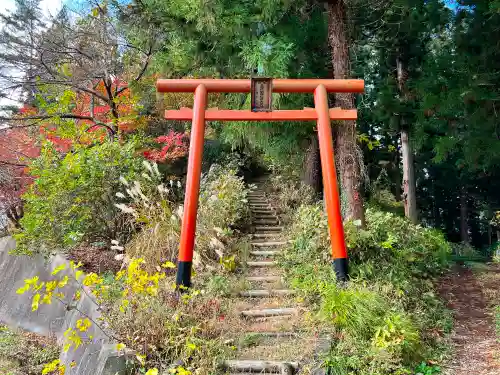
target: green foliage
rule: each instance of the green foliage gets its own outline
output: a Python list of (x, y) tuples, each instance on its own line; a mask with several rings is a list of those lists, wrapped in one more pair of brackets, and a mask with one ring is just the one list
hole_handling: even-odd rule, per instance
[(59, 350), (56, 344), (49, 339), (36, 336), (35, 334), (27, 334), (20, 332), (12, 331), (0, 324), (0, 373), (7, 375), (39, 375), (42, 369), (43, 364), (58, 357)]
[(230, 270), (236, 266), (234, 255), (230, 249), (236, 245), (235, 230), (245, 224), (250, 216), (247, 203), (247, 189), (242, 177), (238, 177), (238, 160), (228, 160), (224, 166), (213, 164), (207, 174), (202, 178), (200, 192), (197, 231), (196, 248), (199, 259), (195, 259), (196, 263), (209, 263), (217, 260), (225, 269)]
[(109, 240), (113, 239), (124, 242), (132, 231), (115, 205), (119, 200), (114, 196), (120, 185), (120, 176), (131, 180), (142, 171), (141, 160), (135, 153), (139, 142), (131, 141), (124, 144), (116, 142), (108, 142), (90, 147), (79, 147), (62, 157), (47, 143), (42, 149), (41, 156), (31, 164), (30, 173), (36, 177), (35, 182), (23, 197), (25, 204), (25, 214), (21, 221), (23, 230), (15, 235), (18, 242), (17, 252), (36, 252), (46, 253), (56, 249), (71, 246), (83, 240), (95, 241), (105, 239)]
[(366, 215), (366, 229), (360, 229), (350, 222), (346, 226), (346, 236), (349, 249), (351, 281), (345, 286), (337, 286), (330, 262), (330, 248), (325, 214), (321, 205), (304, 205), (299, 208), (291, 229), (293, 243), (285, 252), (280, 261), (290, 283), (313, 308), (324, 329), (333, 329), (342, 340), (335, 344), (326, 360), (326, 365), (333, 374), (387, 374), (410, 369), (422, 360), (434, 356), (433, 351), (439, 348), (443, 332), (450, 329), (450, 318), (434, 291), (433, 277), (446, 268), (450, 247), (439, 232), (413, 225), (403, 218), (373, 209), (368, 209)]

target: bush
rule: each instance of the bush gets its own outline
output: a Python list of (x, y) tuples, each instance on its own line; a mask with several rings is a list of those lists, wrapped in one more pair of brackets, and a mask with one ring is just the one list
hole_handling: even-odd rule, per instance
[(302, 205), (312, 204), (315, 199), (315, 194), (312, 188), (296, 178), (290, 177), (285, 177), (281, 175), (272, 174), (266, 182), (265, 187), (266, 192), (271, 196), (274, 208), (281, 214), (283, 220), (289, 221), (298, 208)]
[(437, 231), (413, 225), (408, 221), (393, 214), (369, 208), (366, 213), (367, 229), (360, 229), (352, 223), (346, 223), (346, 239), (350, 261), (351, 282), (344, 286), (337, 285), (330, 261), (330, 248), (326, 217), (321, 204), (301, 206), (295, 216), (291, 230), (292, 243), (285, 251), (280, 261), (290, 283), (310, 305), (315, 313), (316, 322), (321, 323), (321, 329), (332, 330), (340, 340), (334, 344), (325, 364), (332, 374), (384, 374), (410, 370), (433, 353), (439, 345), (442, 333), (450, 327), (450, 317), (434, 292), (433, 277), (441, 272), (446, 267), (450, 249), (442, 234)]
[(154, 162), (143, 161), (144, 171), (135, 181), (128, 181), (124, 178), (120, 179), (122, 185), (116, 196), (120, 198), (120, 202), (116, 205), (128, 219), (130, 226), (139, 229), (125, 246), (126, 252), (130, 258), (139, 257), (144, 259), (148, 271), (153, 271), (148, 267), (153, 267), (167, 260), (176, 260), (180, 233), (180, 218), (174, 211), (173, 199), (181, 194), (182, 186), (171, 181), (167, 184), (161, 183), (161, 176), (157, 166)]
[(247, 201), (247, 189), (242, 177), (237, 176), (238, 168), (237, 163), (233, 161), (224, 166), (213, 164), (208, 172), (203, 178), (201, 182), (197, 228), (196, 249), (203, 262), (209, 263), (216, 259), (223, 264), (227, 262), (231, 256), (229, 250), (236, 242), (235, 230), (245, 225), (249, 218), (249, 211)]
[(42, 148), (41, 155), (30, 167), (30, 173), (37, 178), (23, 198), (25, 202), (25, 214), (21, 221), (23, 230), (15, 235), (18, 245), (17, 252), (46, 252), (63, 247), (69, 247), (83, 241), (114, 240), (126, 241), (132, 232), (132, 228), (128, 227), (123, 215), (115, 206), (116, 200), (115, 193), (120, 184), (120, 175), (131, 180), (142, 171), (141, 158), (136, 157), (137, 142), (131, 141), (124, 144), (116, 142), (108, 142), (90, 147), (79, 147), (63, 156), (59, 155), (48, 143)]
[[(132, 258), (127, 263), (127, 267), (115, 275), (111, 274), (101, 277), (94, 273), (85, 274), (79, 269), (81, 265), (70, 262), (69, 267), (62, 265), (55, 269), (50, 279), (40, 280), (37, 276), (25, 280), (25, 285), (18, 289), (19, 294), (29, 293), (32, 297), (32, 311), (42, 310), (45, 304), (62, 303), (69, 310), (74, 308), (71, 301), (78, 301), (83, 294), (92, 294), (92, 301), (101, 313), (100, 319), (93, 319), (78, 309), (80, 316), (74, 327), (68, 327), (64, 334), (63, 351), (74, 350), (83, 344), (91, 343), (94, 339), (88, 332), (91, 327), (96, 325), (111, 340), (117, 343), (117, 350), (131, 350), (136, 354), (131, 359), (140, 374), (160, 373), (197, 374), (207, 374), (212, 370), (220, 357), (230, 351), (231, 347), (223, 342), (223, 322), (226, 312), (223, 300), (200, 290), (191, 289), (180, 295), (176, 289), (174, 279), (170, 274), (175, 265), (168, 261), (160, 265), (149, 266), (156, 270), (148, 273), (144, 258)], [(56, 360), (45, 365), (43, 374), (59, 374), (65, 366)], [(66, 287), (77, 282), (79, 287), (73, 295), (66, 295)], [(68, 268), (67, 272), (60, 272)]]
[[(175, 261), (177, 257), (182, 215), (182, 207), (173, 207), (171, 196), (176, 196), (182, 188), (181, 183), (161, 184), (155, 171), (156, 166), (145, 162), (148, 167), (141, 177), (134, 181), (128, 182), (122, 179), (126, 186), (118, 194), (124, 198), (119, 206), (128, 217), (132, 225), (141, 229), (125, 247), (128, 257), (140, 257), (146, 259), (146, 267), (154, 267), (158, 264), (167, 260)], [(196, 251), (193, 265), (199, 269), (209, 265), (220, 264), (225, 268), (234, 268), (235, 264), (234, 257), (231, 253), (232, 248), (238, 243), (234, 232), (237, 227), (243, 225), (248, 215), (248, 208), (246, 202), (247, 190), (243, 181), (237, 174), (237, 167), (233, 162), (223, 167), (214, 163), (208, 173), (202, 178), (197, 222)]]

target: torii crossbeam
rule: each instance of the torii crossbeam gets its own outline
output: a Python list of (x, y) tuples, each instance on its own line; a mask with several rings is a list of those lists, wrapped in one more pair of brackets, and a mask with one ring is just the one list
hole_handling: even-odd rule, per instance
[(327, 212), (334, 270), (339, 281), (346, 281), (348, 277), (347, 253), (340, 207), (340, 201), (335, 166), (331, 128), (331, 120), (357, 120), (357, 111), (352, 109), (329, 108), (328, 94), (333, 92), (362, 93), (364, 89), (364, 80), (307, 79), (273, 79), (271, 91), (279, 93), (314, 93), (315, 108), (307, 108), (300, 110), (281, 110), (269, 112), (255, 112), (248, 110), (232, 110), (206, 109), (208, 92), (245, 93), (251, 92), (251, 79), (159, 79), (156, 86), (158, 92), (194, 92), (194, 109), (182, 108), (178, 110), (165, 110), (165, 118), (171, 120), (192, 120), (185, 199), (178, 260), (177, 286), (191, 287), (191, 272), (195, 238), (205, 127), (205, 121), (299, 121), (316, 120), (317, 124), (326, 208)]

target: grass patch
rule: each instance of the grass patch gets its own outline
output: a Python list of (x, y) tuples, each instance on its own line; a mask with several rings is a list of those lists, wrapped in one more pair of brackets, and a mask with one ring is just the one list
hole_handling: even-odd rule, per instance
[(59, 350), (54, 340), (39, 336), (35, 334), (11, 330), (0, 324), (0, 374), (5, 375), (36, 375), (40, 374), (44, 364), (58, 358)]

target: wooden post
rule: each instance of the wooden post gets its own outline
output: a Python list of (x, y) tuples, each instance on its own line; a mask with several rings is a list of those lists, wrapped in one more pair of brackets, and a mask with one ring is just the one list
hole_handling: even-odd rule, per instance
[(339, 281), (348, 281), (348, 270), (347, 253), (344, 235), (343, 221), (342, 220), (340, 202), (334, 156), (331, 126), (331, 120), (329, 114), (328, 96), (325, 86), (319, 84), (314, 93), (315, 106), (318, 116), (317, 124), (323, 180), (325, 201), (328, 218), (329, 230), (334, 270)]
[(195, 94), (190, 141), (186, 189), (180, 243), (178, 262), (178, 269), (176, 282), (178, 286), (191, 287), (191, 275), (193, 254), (194, 250), (198, 202), (204, 141), (205, 125), (205, 115), (207, 99), (207, 91), (204, 85), (200, 84), (195, 90)]

